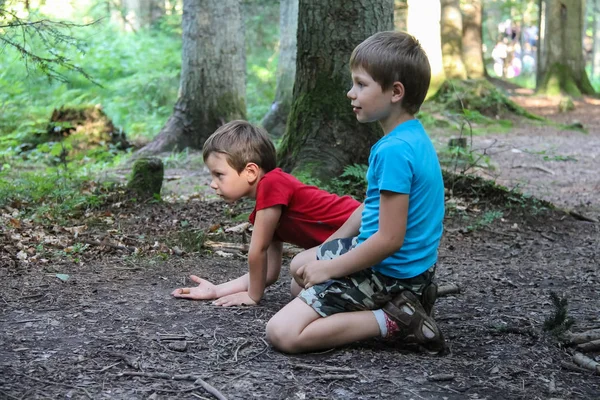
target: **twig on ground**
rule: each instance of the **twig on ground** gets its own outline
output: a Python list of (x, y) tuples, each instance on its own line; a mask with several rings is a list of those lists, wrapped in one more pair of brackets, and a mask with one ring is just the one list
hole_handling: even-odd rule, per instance
[(600, 350), (600, 340), (595, 340), (577, 345), (577, 349), (584, 352), (590, 352), (598, 350)]
[(108, 354), (112, 356), (120, 359), (126, 363), (129, 367), (139, 370), (140, 368), (140, 363), (132, 357), (124, 354), (110, 351), (109, 350)]
[(117, 362), (108, 366), (102, 368), (102, 369), (95, 371), (91, 371), (94, 372), (100, 373), (104, 372), (109, 369), (113, 368), (113, 367), (118, 365), (122, 362), (120, 361)]
[(440, 297), (445, 296), (451, 294), (456, 294), (460, 293), (460, 287), (456, 284), (446, 284), (448, 285), (443, 285), (439, 286), (437, 292), (437, 296)]
[(349, 372), (354, 370), (352, 368), (342, 367), (326, 366), (297, 363), (290, 364), (293, 368), (313, 370), (319, 372)]
[(597, 362), (581, 353), (575, 353), (573, 356), (573, 360), (575, 364), (581, 367), (593, 372), (598, 375), (600, 375), (600, 363)]
[(587, 331), (575, 333), (567, 333), (566, 337), (570, 344), (580, 344), (600, 339), (600, 329), (593, 329)]
[(359, 375), (353, 374), (325, 374), (323, 375), (312, 376), (308, 378), (310, 379), (319, 380), (334, 380), (353, 379), (357, 379)]
[(227, 398), (219, 391), (201, 378), (195, 375), (191, 374), (178, 374), (172, 375), (167, 373), (159, 372), (150, 372), (128, 371), (124, 371), (119, 375), (126, 376), (134, 376), (150, 378), (156, 378), (172, 380), (183, 380), (194, 381), (195, 384), (201, 385), (204, 389), (215, 397), (220, 400), (227, 400)]
[(114, 249), (121, 250), (123, 250), (131, 252), (135, 252), (135, 248), (134, 248), (127, 246), (116, 245), (108, 242), (102, 242), (95, 240), (88, 239), (80, 240), (81, 244), (82, 243), (98, 246), (105, 246), (110, 247)]
[(576, 219), (589, 222), (598, 223), (598, 220), (594, 219), (595, 218), (588, 217), (575, 211), (571, 210), (567, 213)]
[(532, 169), (536, 169), (549, 174), (551, 175), (555, 175), (555, 172), (549, 169), (539, 165), (530, 165), (525, 164), (521, 165), (517, 165), (512, 167), (513, 169), (522, 168), (526, 169), (527, 168)]
[(561, 366), (565, 369), (570, 370), (575, 372), (584, 373), (589, 373), (589, 370), (582, 368), (570, 362), (565, 361), (561, 361)]
[[(207, 240), (204, 242), (204, 246), (212, 250), (221, 250), (237, 251), (247, 253), (249, 250), (249, 244), (226, 242), (218, 242)], [(283, 250), (283, 255), (290, 257), (294, 256), (304, 250), (297, 247), (287, 246), (289, 245), (284, 245)]]

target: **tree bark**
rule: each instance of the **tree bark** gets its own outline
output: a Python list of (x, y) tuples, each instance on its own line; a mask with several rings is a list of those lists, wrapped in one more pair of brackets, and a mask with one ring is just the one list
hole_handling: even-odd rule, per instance
[(594, 94), (594, 90), (586, 74), (581, 37), (583, 20), (584, 5), (582, 0), (546, 0), (541, 3), (542, 9), (540, 13), (540, 38), (538, 60), (537, 92), (552, 95), (566, 94), (572, 96), (578, 97), (584, 94)]
[(431, 68), (431, 80), (429, 93), (435, 93), (445, 80), (445, 74), (442, 59), (440, 17), (441, 19), (441, 7), (440, 0), (408, 0), (407, 27), (409, 33), (416, 37), (427, 54)]
[(441, 30), (442, 60), (443, 59), (444, 70), (447, 78), (460, 79), (467, 79), (466, 70), (462, 58), (462, 34), (463, 28), (462, 17), (459, 5), (459, 0), (441, 0), (441, 16), (440, 20)]
[(279, 55), (277, 70), (277, 82), (275, 98), (268, 113), (263, 118), (261, 125), (274, 137), (281, 137), (285, 130), (293, 98), (293, 89), (296, 70), (296, 62), (297, 40), (296, 40), (298, 20), (298, 0), (280, 0), (280, 32)]
[(302, 176), (312, 176), (325, 181), (341, 173), (345, 166), (354, 163), (367, 164), (370, 147), (382, 136), (381, 128), (375, 124), (359, 124), (352, 111), (349, 100), (346, 96), (351, 84), (349, 58), (354, 47), (373, 33), (393, 29), (393, 0), (299, 0), (297, 68), (292, 108), (289, 117), (288, 126), (280, 147), (279, 158), (281, 166), (286, 170)]
[(144, 154), (176, 149), (181, 150), (187, 147), (201, 149), (204, 142), (218, 127), (231, 120), (245, 118), (245, 53), (243, 28), (239, 0), (185, 0), (183, 4), (182, 31), (183, 35), (182, 68), (179, 97), (172, 114), (155, 140), (139, 151)]
[(483, 55), (482, 22), (482, 0), (463, 0), (463, 21), (462, 44), (462, 57), (466, 71), (467, 77), (471, 79), (478, 79), (486, 77), (486, 73)]

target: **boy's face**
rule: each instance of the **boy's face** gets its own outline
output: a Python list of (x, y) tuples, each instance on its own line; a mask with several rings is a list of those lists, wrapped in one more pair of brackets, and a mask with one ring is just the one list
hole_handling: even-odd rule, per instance
[(211, 153), (207, 158), (205, 163), (211, 173), (212, 179), (210, 186), (212, 189), (216, 190), (217, 194), (227, 202), (234, 202), (243, 197), (250, 195), (251, 190), (251, 186), (246, 168), (240, 173), (230, 166), (226, 159), (226, 155), (222, 153)]
[(351, 104), (358, 121), (362, 123), (379, 121), (383, 123), (387, 120), (391, 112), (393, 90), (391, 89), (384, 91), (379, 83), (374, 80), (364, 69), (359, 68), (352, 70), (352, 77), (353, 87), (347, 92), (347, 97), (351, 100)]

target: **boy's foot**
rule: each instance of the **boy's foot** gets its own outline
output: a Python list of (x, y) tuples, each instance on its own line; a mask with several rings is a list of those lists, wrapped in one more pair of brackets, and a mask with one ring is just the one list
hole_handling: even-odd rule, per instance
[(390, 332), (395, 337), (400, 339), (405, 343), (417, 344), (422, 347), (427, 351), (434, 354), (442, 354), (446, 351), (445, 341), (442, 333), (433, 318), (428, 315), (416, 296), (408, 290), (404, 290), (389, 302), (384, 305), (383, 310), (391, 320), (397, 324), (398, 330), (394, 332)]
[(431, 317), (433, 317), (433, 307), (435, 303), (437, 298), (437, 294), (438, 286), (437, 284), (432, 282), (425, 287), (422, 292), (421, 299), (421, 303), (426, 313)]

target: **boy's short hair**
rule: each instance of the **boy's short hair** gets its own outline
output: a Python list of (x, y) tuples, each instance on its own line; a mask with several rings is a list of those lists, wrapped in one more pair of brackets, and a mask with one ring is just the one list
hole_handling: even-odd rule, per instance
[(350, 59), (350, 65), (351, 69), (363, 68), (384, 90), (390, 89), (394, 82), (398, 81), (404, 85), (405, 93), (401, 106), (408, 112), (413, 115), (417, 113), (425, 98), (429, 87), (431, 76), (431, 68), (426, 54), (418, 41), (411, 35), (405, 32), (387, 31), (377, 33), (366, 39), (355, 48)]
[(253, 162), (266, 172), (268, 172), (276, 168), (276, 151), (274, 145), (265, 130), (246, 121), (240, 120), (234, 120), (223, 125), (216, 130), (205, 142), (203, 146), (203, 158), (205, 162), (211, 153), (221, 153), (226, 155), (226, 159), (229, 165), (239, 173), (241, 173), (248, 163)]

